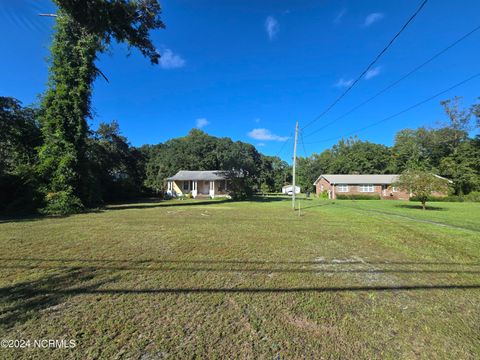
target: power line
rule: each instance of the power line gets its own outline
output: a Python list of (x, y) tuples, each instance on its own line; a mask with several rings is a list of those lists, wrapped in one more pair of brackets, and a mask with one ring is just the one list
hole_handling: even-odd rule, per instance
[(303, 132), (300, 133), (300, 137), (302, 145), (302, 146), (304, 153), (304, 154), (306, 158), (308, 157), (304, 141)]
[[(394, 114), (380, 120), (371, 124), (353, 131), (344, 135), (345, 136), (352, 135), (370, 128), (384, 122), (401, 115), (407, 112), (448, 92), (476, 78), (480, 76), (480, 72), (454, 85), (431, 96), (413, 105)], [(314, 144), (321, 143), (341, 138), (344, 136), (338, 136), (330, 138), (308, 143), (306, 144)]]
[(288, 137), (288, 139), (283, 142), (283, 144), (280, 149), (274, 156), (274, 157), (278, 157), (285, 147), (287, 143), (291, 140), (291, 133)]
[(317, 121), (332, 109), (341, 99), (347, 95), (350, 91), (360, 80), (377, 62), (381, 57), (390, 47), (394, 42), (413, 20), (426, 4), (429, 0), (423, 0), (419, 7), (402, 27), (382, 50), (354, 81), (341, 95), (318, 116), (304, 126), (302, 129), (303, 130)]
[(437, 58), (473, 34), (480, 29), (480, 25), (479, 25), (437, 53), (424, 62), (413, 69), (397, 80), (393, 82), (387, 86), (371, 97), (359, 104), (340, 116), (329, 122), (325, 124), (321, 127), (304, 136), (308, 137), (322, 130), (340, 120), (346, 117), (352, 113), (373, 100), (379, 96), (392, 88)]

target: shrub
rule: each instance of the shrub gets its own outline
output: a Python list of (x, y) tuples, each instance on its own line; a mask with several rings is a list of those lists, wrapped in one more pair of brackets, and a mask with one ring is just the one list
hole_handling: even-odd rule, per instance
[(340, 194), (336, 196), (336, 199), (341, 200), (379, 200), (381, 199), (380, 195), (376, 194), (377, 195), (368, 195), (356, 194), (348, 195), (344, 194)]
[[(456, 195), (451, 195), (447, 196), (429, 196), (426, 201), (431, 202), (463, 202), (464, 198), (460, 196)], [(410, 198), (410, 201), (420, 201), (419, 197), (414, 196)]]
[(327, 190), (323, 190), (320, 195), (320, 198), (323, 199), (328, 199), (328, 192)]
[(79, 198), (74, 195), (69, 191), (59, 191), (61, 192), (48, 193), (45, 198), (45, 207), (41, 209), (41, 213), (47, 215), (59, 215), (59, 216), (72, 214), (81, 212), (83, 209), (83, 205)]
[(464, 196), (465, 201), (474, 202), (480, 202), (480, 191), (476, 191), (469, 193), (470, 194)]

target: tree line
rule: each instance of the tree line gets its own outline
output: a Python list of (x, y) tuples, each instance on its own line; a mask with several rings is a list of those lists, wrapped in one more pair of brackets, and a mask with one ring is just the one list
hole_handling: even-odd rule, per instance
[[(161, 7), (157, 0), (129, 1), (90, 0), (81, 3), (71, 0), (53, 0), (57, 7), (55, 29), (50, 55), (49, 81), (39, 107), (23, 107), (19, 101), (10, 97), (0, 97), (0, 211), (40, 211), (47, 214), (68, 214), (99, 206), (106, 202), (125, 200), (144, 195), (161, 193), (165, 178), (181, 169), (190, 170), (219, 169), (242, 175), (233, 188), (237, 198), (245, 197), (256, 191), (279, 191), (281, 186), (290, 181), (291, 173), (289, 165), (277, 157), (263, 156), (250, 144), (210, 136), (199, 130), (193, 130), (185, 137), (170, 140), (162, 144), (144, 146), (137, 148), (130, 146), (127, 139), (121, 135), (118, 123), (103, 123), (93, 132), (86, 121), (92, 117), (91, 98), (94, 81), (98, 78), (109, 80), (95, 64), (98, 54), (108, 51), (112, 42), (125, 43), (131, 48), (135, 48), (153, 64), (157, 64), (160, 56), (150, 37), (151, 31), (166, 28), (161, 19)], [(472, 117), (479, 117), (479, 105), (464, 109), (459, 109), (458, 98), (442, 103), (448, 115), (449, 123), (438, 129), (403, 130), (398, 133), (393, 147), (363, 142), (355, 138), (343, 140), (322, 153), (299, 159), (299, 181), (304, 190), (312, 190), (314, 180), (321, 173), (379, 173), (398, 172), (411, 168), (424, 168), (452, 178), (455, 182), (455, 192), (461, 194), (479, 189), (479, 138), (468, 137)]]
[[(14, 98), (0, 97), (0, 198), (1, 210), (9, 212), (42, 210), (47, 213), (58, 214), (74, 212), (85, 207), (97, 207), (105, 203), (129, 200), (143, 196), (161, 196), (165, 189), (165, 179), (180, 170), (220, 170), (242, 172), (241, 183), (233, 187), (235, 196), (239, 198), (246, 197), (255, 192), (280, 192), (282, 186), (291, 182), (292, 170), (289, 164), (278, 157), (262, 155), (252, 144), (211, 136), (198, 129), (193, 129), (185, 136), (154, 145), (144, 145), (138, 148), (131, 146), (126, 137), (122, 136), (118, 122), (101, 123), (95, 131), (86, 129), (86, 136), (81, 146), (83, 150), (82, 163), (78, 168), (81, 174), (77, 192), (83, 195), (73, 204), (55, 194), (47, 185), (56, 179), (45, 179), (45, 152), (50, 151), (44, 127), (50, 125), (44, 118), (41, 108), (24, 107)], [(441, 103), (445, 110), (447, 121), (437, 128), (402, 129), (396, 134), (394, 143), (392, 147), (361, 140), (355, 137), (340, 141), (327, 150), (297, 159), (298, 183), (304, 191), (314, 191), (313, 183), (321, 173), (352, 174), (356, 173), (385, 174), (416, 170), (429, 171), (453, 180), (453, 191), (457, 196), (480, 190), (480, 136), (470, 137), (468, 132), (479, 124), (479, 104), (461, 109), (459, 97)], [(70, 174), (66, 168), (59, 166), (51, 176), (58, 176), (63, 182)], [(59, 161), (70, 161), (70, 156)]]
[(457, 195), (467, 194), (473, 191), (480, 191), (480, 136), (468, 136), (473, 129), (480, 126), (480, 105), (476, 104), (463, 108), (459, 97), (440, 102), (446, 114), (446, 120), (435, 128), (422, 127), (415, 129), (403, 129), (396, 133), (393, 146), (389, 146), (363, 141), (356, 137), (341, 140), (336, 144), (320, 153), (315, 153), (308, 157), (302, 157), (298, 159), (298, 171), (299, 185), (306, 191), (313, 191), (313, 184), (319, 174), (356, 174), (389, 174), (402, 173), (408, 170), (426, 171), (448, 178), (453, 181), (453, 192)]
[(185, 136), (154, 145), (144, 145), (138, 148), (131, 146), (126, 137), (122, 136), (118, 122), (100, 123), (95, 131), (87, 129), (83, 145), (82, 163), (77, 167), (80, 174), (75, 193), (82, 194), (74, 201), (65, 199), (73, 193), (58, 195), (48, 186), (54, 181), (65, 181), (65, 177), (72, 176), (62, 161), (71, 161), (71, 157), (64, 154), (57, 160), (61, 165), (50, 176), (54, 179), (45, 177), (45, 165), (45, 152), (50, 151), (43, 127), (47, 126), (41, 115), (41, 109), (21, 106), (21, 102), (13, 98), (0, 97), (0, 211), (11, 213), (16, 212), (30, 212), (39, 209), (46, 214), (65, 214), (79, 211), (84, 208), (91, 208), (101, 206), (106, 203), (123, 201), (145, 196), (162, 196), (166, 186), (165, 179), (180, 170), (213, 170), (234, 171), (243, 175), (232, 188), (234, 197), (244, 198), (258, 191), (275, 192), (291, 180), (291, 168), (289, 164), (277, 157), (263, 155), (252, 145), (244, 142), (211, 136), (198, 129), (193, 129)]

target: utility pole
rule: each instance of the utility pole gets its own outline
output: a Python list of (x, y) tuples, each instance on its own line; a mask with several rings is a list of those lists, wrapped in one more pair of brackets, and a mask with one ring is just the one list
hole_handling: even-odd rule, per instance
[(297, 120), (296, 124), (294, 142), (293, 161), (293, 175), (292, 184), (293, 182), (292, 189), (292, 209), (295, 210), (295, 206), (296, 188), (296, 154), (297, 148), (298, 128), (298, 122)]

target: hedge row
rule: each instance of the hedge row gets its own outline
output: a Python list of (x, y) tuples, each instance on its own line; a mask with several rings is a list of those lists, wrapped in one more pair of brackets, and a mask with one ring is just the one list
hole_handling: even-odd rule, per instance
[(335, 197), (339, 200), (379, 200), (381, 199), (380, 195), (367, 195), (355, 194), (349, 195), (343, 194), (339, 194)]
[[(480, 202), (480, 192), (473, 192), (469, 194), (461, 196), (457, 195), (451, 195), (442, 197), (436, 196), (432, 196), (428, 197), (427, 201), (430, 202)], [(410, 201), (419, 201), (418, 197), (413, 196), (415, 197), (410, 198)]]

